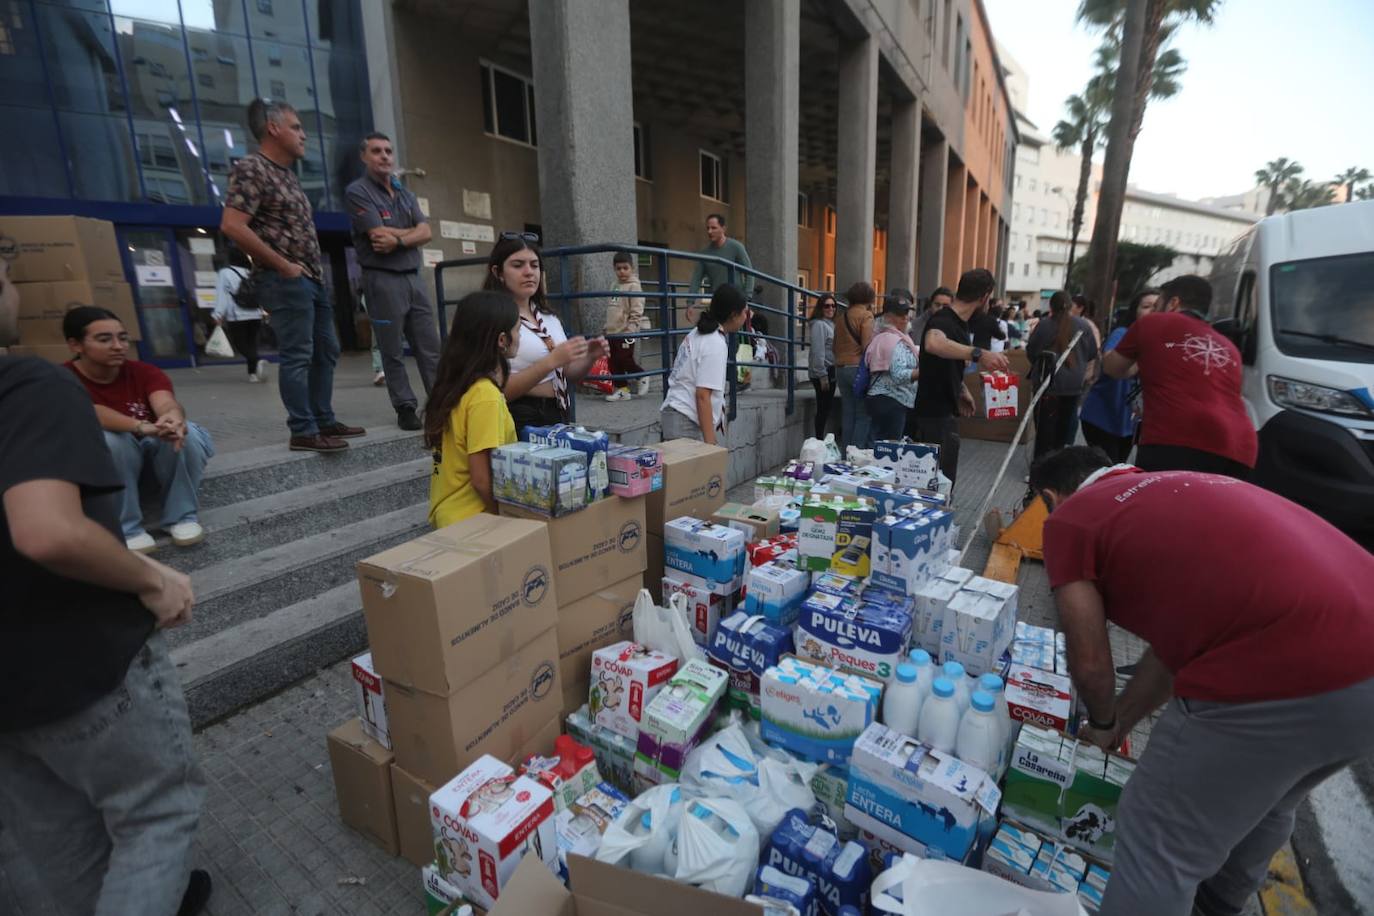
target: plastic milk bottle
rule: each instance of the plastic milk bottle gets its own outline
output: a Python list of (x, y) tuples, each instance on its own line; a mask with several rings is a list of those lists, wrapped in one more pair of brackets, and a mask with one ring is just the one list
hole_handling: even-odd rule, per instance
[(996, 774), (1001, 751), (1002, 732), (995, 718), (995, 702), (993, 696), (982, 690), (975, 690), (972, 695), (970, 707), (959, 723), (955, 751), (956, 756), (964, 762), (991, 774)]
[(1001, 751), (998, 774), (1005, 770), (1010, 758), (1012, 744), (1014, 740), (1014, 731), (1005, 696), (1003, 680), (995, 674), (987, 673), (979, 678), (978, 689), (990, 694), (994, 700), (994, 717), (1001, 730)]
[(929, 697), (932, 684), (937, 672), (929, 652), (921, 648), (914, 648), (909, 653), (909, 661), (917, 668), (917, 683), (922, 703)]
[(954, 696), (958, 704), (961, 716), (970, 706), (970, 696), (968, 682), (964, 666), (956, 661), (947, 661), (943, 667), (943, 676), (950, 680), (955, 690)]
[(922, 699), (917, 680), (917, 668), (908, 662), (897, 665), (895, 680), (889, 684), (884, 694), (882, 711), (884, 723), (894, 730), (910, 737), (916, 736)]
[(941, 676), (934, 679), (931, 695), (922, 708), (917, 737), (920, 742), (938, 751), (951, 753), (955, 750), (960, 722), (960, 712), (955, 695), (955, 687), (947, 677)]

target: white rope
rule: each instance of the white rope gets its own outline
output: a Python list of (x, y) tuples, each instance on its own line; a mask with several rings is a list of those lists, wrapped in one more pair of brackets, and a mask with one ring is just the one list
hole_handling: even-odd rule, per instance
[[(1021, 419), (1014, 437), (1010, 444), (999, 469), (974, 519), (974, 526), (980, 526), (988, 508), (1018, 446), (1037, 404), (1068, 357), (1073, 351), (1084, 332), (1080, 328), (1064, 351), (1059, 357), (1052, 372), (1047, 376), (1033, 396), (1031, 401)], [(973, 537), (971, 533), (959, 555), (959, 565), (962, 566), (973, 541)], [(1042, 432), (1037, 429), (1037, 436)]]

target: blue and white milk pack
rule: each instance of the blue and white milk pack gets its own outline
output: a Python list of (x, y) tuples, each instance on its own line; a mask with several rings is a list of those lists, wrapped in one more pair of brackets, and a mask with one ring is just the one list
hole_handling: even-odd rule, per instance
[(898, 514), (886, 516), (874, 524), (871, 580), (879, 585), (910, 595), (916, 594), (925, 584), (945, 571), (952, 537), (953, 514), (940, 509), (925, 507), (914, 509), (907, 507)]
[(854, 742), (867, 726), (876, 719), (882, 689), (878, 681), (841, 672), (792, 657), (786, 657), (765, 671), (760, 685), (761, 701), (760, 733), (764, 740), (784, 748), (808, 760), (824, 763), (844, 763), (849, 759)]
[(710, 582), (712, 593), (728, 595), (737, 593), (742, 585), (746, 555), (744, 534), (737, 530), (687, 516), (668, 521), (664, 528), (664, 564), (666, 569), (684, 572)]
[(939, 446), (934, 444), (886, 440), (874, 442), (873, 449), (875, 464), (895, 470), (895, 485), (902, 487), (914, 487), (930, 490), (939, 490)]
[(745, 902), (765, 903), (764, 913), (795, 913), (801, 916), (817, 916), (821, 912), (818, 906), (816, 884), (806, 878), (790, 875), (768, 865), (761, 865), (757, 870), (753, 895), (746, 896)]
[(874, 500), (880, 515), (891, 515), (906, 507), (942, 507), (945, 501), (941, 495), (932, 491), (911, 487), (897, 487), (890, 484), (870, 483), (859, 488), (856, 495)]
[(855, 841), (843, 842), (823, 826), (811, 823), (805, 811), (797, 807), (787, 813), (772, 834), (761, 857), (762, 866), (813, 882), (817, 890), (820, 911), (828, 916), (837, 916), (842, 906), (852, 906), (865, 913), (872, 876), (864, 848)]
[(905, 656), (911, 638), (912, 624), (910, 605), (899, 596), (884, 595), (880, 590), (868, 590), (857, 601), (815, 592), (803, 603), (794, 638), (798, 655), (840, 669), (872, 677), (885, 683), (895, 676), (895, 668)]
[(720, 621), (708, 649), (708, 657), (712, 664), (725, 670), (730, 676), (726, 701), (726, 706), (748, 712), (754, 720), (760, 717), (760, 680), (765, 671), (793, 651), (792, 629), (771, 624), (761, 615), (752, 615), (744, 611), (738, 611)]
[(546, 427), (525, 427), (521, 432), (522, 439), (531, 443), (563, 447), (587, 454), (587, 471), (588, 503), (610, 496), (610, 481), (608, 463), (609, 436), (605, 432), (589, 430), (583, 427), (566, 424), (556, 424)]
[(750, 567), (745, 574), (746, 597), (744, 610), (749, 613), (761, 615), (770, 623), (781, 626), (790, 626), (800, 613), (800, 605), (805, 598), (810, 580), (810, 575), (791, 564), (772, 562)]

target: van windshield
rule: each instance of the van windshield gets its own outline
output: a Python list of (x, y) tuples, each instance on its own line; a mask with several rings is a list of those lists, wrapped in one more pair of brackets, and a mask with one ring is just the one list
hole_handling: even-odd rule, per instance
[(1359, 254), (1282, 263), (1271, 267), (1271, 298), (1275, 342), (1282, 353), (1293, 357), (1374, 364), (1374, 251)]

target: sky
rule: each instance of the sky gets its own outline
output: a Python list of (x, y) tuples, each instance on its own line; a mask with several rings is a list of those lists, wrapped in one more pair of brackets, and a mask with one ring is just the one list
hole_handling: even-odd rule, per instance
[[(1196, 198), (1238, 193), (1254, 186), (1253, 171), (1281, 155), (1304, 164), (1306, 179), (1328, 180), (1347, 167), (1362, 166), (1374, 173), (1374, 126), (1369, 95), (1374, 88), (1374, 6), (1372, 0), (1223, 0), (1211, 27), (1185, 26), (1172, 41), (1188, 62), (1181, 93), (1168, 101), (1151, 100), (1132, 160), (1130, 183), (1145, 190)], [(1101, 37), (1075, 24), (1078, 0), (984, 0), (995, 38), (1025, 70), (1029, 80), (1028, 115), (1046, 137), (1063, 114), (1063, 99), (1079, 91), (1092, 74), (1092, 57)]]

